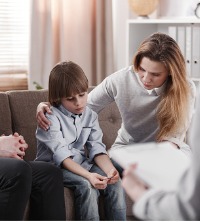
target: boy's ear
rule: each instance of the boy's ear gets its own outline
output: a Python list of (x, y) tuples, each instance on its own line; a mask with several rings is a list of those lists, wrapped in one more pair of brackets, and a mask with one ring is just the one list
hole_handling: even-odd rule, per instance
[(61, 99), (60, 98), (54, 101), (53, 102), (53, 106), (57, 107), (61, 105)]

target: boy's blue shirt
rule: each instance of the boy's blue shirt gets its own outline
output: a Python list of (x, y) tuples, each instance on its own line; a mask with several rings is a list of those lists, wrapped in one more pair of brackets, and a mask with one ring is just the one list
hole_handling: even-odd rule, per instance
[(107, 154), (106, 147), (102, 142), (102, 138), (103, 134), (98, 121), (98, 115), (87, 106), (82, 114), (83, 115), (76, 115), (70, 112), (61, 105), (57, 108), (51, 106), (52, 114), (45, 114), (51, 123), (48, 131), (44, 131), (44, 130), (38, 127), (36, 131), (37, 145), (37, 153), (36, 160), (41, 161), (52, 162), (58, 166), (63, 162), (63, 160), (69, 157), (73, 159), (77, 163), (81, 165), (81, 166), (89, 171), (93, 164), (93, 158), (98, 154), (103, 153)]

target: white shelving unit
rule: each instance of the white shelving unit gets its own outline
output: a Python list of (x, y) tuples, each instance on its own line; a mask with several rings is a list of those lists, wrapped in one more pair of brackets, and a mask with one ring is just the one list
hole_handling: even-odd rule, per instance
[[(187, 17), (185, 18), (177, 18), (171, 19), (167, 18), (159, 19), (129, 19), (127, 22), (127, 36), (126, 61), (126, 65), (130, 65), (132, 63), (132, 59), (140, 43), (147, 37), (151, 34), (155, 32), (162, 32), (170, 35), (175, 38), (177, 42), (181, 48), (186, 59), (187, 63), (188, 74), (191, 76), (194, 81), (200, 81), (200, 19)], [(188, 36), (188, 29), (190, 34)]]

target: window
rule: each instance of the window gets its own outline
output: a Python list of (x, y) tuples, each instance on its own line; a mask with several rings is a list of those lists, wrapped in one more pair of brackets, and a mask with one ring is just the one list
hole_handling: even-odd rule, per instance
[(27, 89), (27, 76), (28, 72), (29, 52), (30, 13), (30, 0), (0, 0), (0, 91), (3, 91), (19, 89)]

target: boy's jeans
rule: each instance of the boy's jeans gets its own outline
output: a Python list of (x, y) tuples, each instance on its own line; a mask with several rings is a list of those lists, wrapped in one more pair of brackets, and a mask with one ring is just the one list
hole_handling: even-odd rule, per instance
[[(82, 177), (67, 170), (63, 169), (63, 174), (64, 186), (69, 188), (74, 191), (75, 203), (75, 208), (76, 220), (85, 220), (90, 221), (92, 220), (97, 221), (101, 218), (99, 218), (98, 202), (98, 198), (100, 194), (104, 196), (105, 220), (110, 220), (114, 221), (117, 220), (122, 221), (126, 220), (126, 207), (124, 193), (123, 189), (121, 185), (121, 180), (114, 184), (109, 184), (104, 190), (100, 190), (93, 188), (89, 181), (83, 177)], [(94, 172), (102, 175), (106, 175), (98, 166), (94, 165), (89, 172)]]

